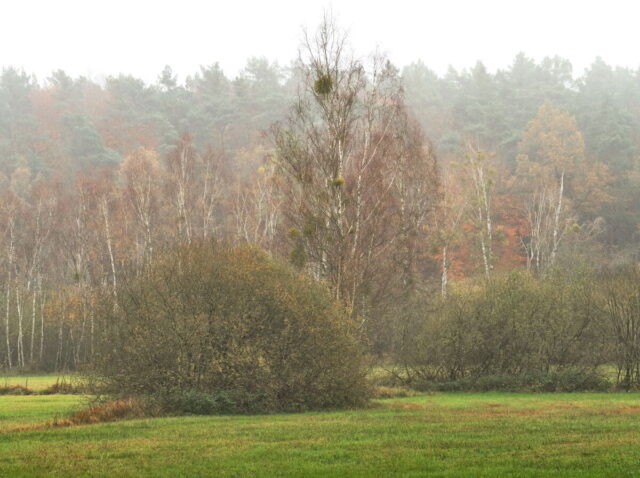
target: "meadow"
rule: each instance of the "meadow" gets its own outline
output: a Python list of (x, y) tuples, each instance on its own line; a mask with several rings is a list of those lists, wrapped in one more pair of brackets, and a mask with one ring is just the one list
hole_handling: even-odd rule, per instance
[(72, 374), (67, 375), (35, 375), (31, 376), (19, 375), (0, 375), (0, 387), (15, 386), (21, 386), (34, 391), (35, 392), (39, 392), (59, 382), (73, 382), (76, 377)]
[[(572, 476), (637, 476), (640, 469), (640, 394), (623, 393), (525, 394), (519, 393), (439, 393), (375, 400), (369, 409), (310, 413), (242, 416), (189, 416), (143, 419), (59, 428), (46, 427), (52, 420), (86, 406), (88, 397), (75, 395), (0, 396), (0, 477), (64, 476), (69, 477), (158, 476), (162, 477), (227, 476), (280, 476), (284, 477), (331, 476)], [(55, 379), (39, 378), (40, 383)]]

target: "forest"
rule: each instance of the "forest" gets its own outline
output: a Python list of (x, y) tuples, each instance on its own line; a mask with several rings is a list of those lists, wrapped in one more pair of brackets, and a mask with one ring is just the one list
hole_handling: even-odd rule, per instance
[(332, 298), (342, 304), (371, 363), (390, 367), (399, 380), (451, 381), (467, 377), (557, 371), (564, 366), (579, 374), (606, 366), (616, 367), (616, 382), (629, 387), (640, 382), (640, 330), (636, 287), (640, 206), (640, 71), (610, 65), (599, 57), (582, 73), (573, 71), (570, 61), (556, 56), (537, 62), (519, 53), (509, 67), (491, 72), (480, 62), (470, 68), (438, 75), (420, 61), (398, 70), (383, 54), (356, 58), (335, 26), (325, 24), (315, 36), (307, 36), (299, 60), (287, 66), (252, 57), (238, 76), (229, 79), (218, 64), (207, 65), (182, 80), (167, 65), (152, 85), (123, 74), (99, 82), (58, 71), (41, 80), (20, 69), (4, 67), (0, 76), (0, 311), (0, 369), (7, 371), (77, 371), (91, 364), (109, 326), (101, 300), (107, 297), (117, 306), (132, 281), (184, 245), (214, 243), (233, 248), (247, 243), (329, 288)]
[[(640, 71), (630, 48), (637, 30), (625, 8), (538, 2), (535, 9), (511, 2), (397, 3), (342, 4), (355, 35), (327, 8), (317, 28), (300, 30), (294, 61), (277, 46), (284, 41), (295, 54), (291, 31), (309, 5), (291, 1), (213, 3), (187, 0), (181, 4), (115, 1), (105, 5), (94, 2), (42, 2), (37, 8), (8, 1), (0, 47), (0, 477), (210, 477), (637, 476), (640, 447)], [(482, 52), (476, 65), (445, 69), (439, 58), (456, 63), (470, 52)], [(360, 50), (384, 38), (392, 44), (390, 52)], [(257, 54), (234, 70), (230, 58), (245, 59), (248, 44)], [(107, 74), (89, 73), (110, 64)]]

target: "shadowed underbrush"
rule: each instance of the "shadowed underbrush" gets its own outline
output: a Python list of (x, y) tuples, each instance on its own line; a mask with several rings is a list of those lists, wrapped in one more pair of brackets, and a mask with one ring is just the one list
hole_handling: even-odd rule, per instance
[(36, 393), (33, 390), (21, 385), (5, 385), (0, 387), (0, 395), (32, 395)]

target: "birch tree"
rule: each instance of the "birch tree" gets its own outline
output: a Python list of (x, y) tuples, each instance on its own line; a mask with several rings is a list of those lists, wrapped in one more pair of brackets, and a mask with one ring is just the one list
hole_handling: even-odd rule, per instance
[(285, 222), (294, 245), (292, 252), (298, 265), (304, 265), (317, 279), (326, 281), (331, 287), (336, 298), (345, 302), (356, 315), (367, 321), (367, 311), (375, 297), (401, 286), (408, 276), (404, 273), (410, 269), (412, 250), (407, 250), (408, 239), (425, 219), (429, 209), (425, 206), (437, 195), (435, 159), (430, 153), (419, 128), (410, 122), (404, 106), (403, 90), (398, 72), (382, 55), (374, 55), (368, 63), (356, 59), (350, 51), (346, 37), (327, 16), (314, 36), (306, 35), (297, 66), (297, 74), (300, 79), (298, 98), (287, 119), (274, 128), (278, 182), (283, 195)]
[(167, 157), (168, 171), (169, 195), (172, 199), (171, 202), (176, 216), (175, 220), (179, 240), (187, 244), (191, 242), (193, 233), (193, 215), (195, 211), (195, 202), (194, 179), (196, 164), (196, 153), (190, 139), (189, 135), (183, 135), (179, 140), (177, 146)]
[(460, 189), (460, 185), (459, 181), (455, 181), (455, 175), (451, 167), (447, 168), (443, 168), (441, 175), (442, 179), (442, 198), (441, 205), (436, 216), (436, 224), (441, 252), (441, 283), (440, 287), (442, 297), (446, 297), (448, 290), (450, 264), (450, 251), (455, 241), (460, 235), (461, 229), (461, 225), (469, 203), (469, 199)]
[[(121, 164), (120, 171), (125, 181), (125, 193), (129, 203), (137, 232), (136, 246), (139, 270), (145, 265), (151, 262), (153, 257), (154, 235), (157, 223), (159, 184), (161, 171), (157, 153), (155, 151), (144, 148), (138, 148), (129, 154)], [(105, 215), (105, 227), (108, 228), (108, 222)], [(103, 213), (107, 210), (103, 208)]]
[(281, 218), (281, 211), (283, 204), (282, 197), (276, 184), (278, 178), (274, 173), (274, 166), (270, 161), (264, 166), (260, 166), (247, 185), (238, 185), (234, 201), (234, 214), (236, 230), (236, 237), (245, 242), (257, 244), (268, 249), (275, 249), (274, 241)]
[(464, 155), (463, 168), (465, 185), (468, 189), (467, 193), (469, 205), (467, 209), (468, 216), (476, 232), (484, 274), (487, 279), (491, 275), (494, 260), (493, 253), (493, 218), (492, 201), (494, 186), (493, 176), (495, 169), (491, 164), (491, 160), (495, 155), (489, 155), (478, 146), (471, 142), (467, 142), (467, 150)]
[(202, 180), (199, 192), (200, 199), (199, 202), (201, 229), (202, 238), (215, 237), (216, 231), (216, 215), (219, 211), (225, 192), (224, 184), (223, 180), (224, 174), (223, 162), (224, 158), (224, 153), (217, 152), (209, 147), (204, 154), (198, 155), (198, 161), (200, 165), (200, 173)]
[(11, 330), (10, 326), (12, 294), (12, 272), (14, 267), (15, 253), (15, 208), (13, 198), (8, 194), (4, 202), (6, 219), (5, 230), (5, 258), (6, 262), (5, 287), (5, 314), (4, 321), (6, 353), (6, 360), (7, 366), (10, 370), (13, 366), (11, 340)]
[(536, 116), (529, 124), (519, 145), (518, 168), (517, 174), (520, 186), (524, 192), (523, 203), (524, 212), (529, 225), (527, 234), (522, 240), (528, 267), (539, 273), (556, 263), (560, 247), (570, 226), (577, 223), (572, 211), (572, 202), (566, 191), (575, 190), (589, 165), (586, 162), (583, 138), (577, 127), (575, 118), (559, 109), (549, 102), (545, 102), (540, 108)]

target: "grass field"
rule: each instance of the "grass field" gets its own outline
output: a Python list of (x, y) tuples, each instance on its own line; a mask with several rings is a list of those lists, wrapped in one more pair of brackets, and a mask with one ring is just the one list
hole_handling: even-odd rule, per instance
[[(58, 417), (63, 417), (83, 406), (87, 404), (88, 398), (76, 395), (47, 395), (25, 396), (5, 395), (0, 397), (0, 433), (5, 433), (13, 429), (28, 426), (44, 423), (53, 418)], [(2, 476), (2, 466), (0, 466), (0, 476)]]
[(84, 398), (77, 396), (0, 396), (0, 477), (60, 476), (132, 476), (190, 477), (199, 476), (279, 476), (285, 477), (326, 476), (569, 476), (640, 476), (640, 394), (465, 394), (443, 393), (376, 401), (374, 408), (365, 410), (262, 416), (181, 417), (139, 420), (94, 425), (12, 432), (15, 427), (40, 423), (81, 406)]
[(35, 391), (39, 391), (43, 390), (59, 381), (64, 381), (69, 382), (75, 377), (72, 375), (60, 375), (54, 374), (52, 375), (40, 375), (32, 376), (10, 375), (0, 375), (0, 387), (7, 386), (20, 385)]

